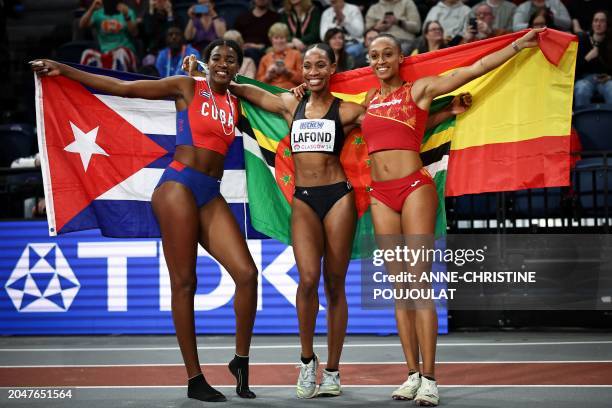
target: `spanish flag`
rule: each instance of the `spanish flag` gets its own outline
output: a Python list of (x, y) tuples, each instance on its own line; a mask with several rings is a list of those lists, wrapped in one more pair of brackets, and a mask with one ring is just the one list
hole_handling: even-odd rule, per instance
[[(522, 50), (517, 56), (495, 70), (452, 93), (469, 92), (473, 94), (473, 106), (464, 114), (447, 120), (425, 134), (421, 150), (422, 161), (436, 182), (439, 199), (436, 236), (442, 235), (446, 232), (445, 196), (569, 185), (569, 141), (574, 70), (577, 46), (574, 36), (551, 29), (540, 34), (540, 48)], [(241, 101), (242, 118), (239, 127), (243, 134), (250, 214), (253, 227), (264, 234), (290, 244), (290, 207), (294, 186), (294, 171), (289, 142), (289, 128), (282, 118), (264, 111), (245, 101)], [(357, 128), (347, 136), (341, 155), (341, 162), (355, 190), (358, 220), (352, 256), (356, 258), (368, 255), (370, 249), (362, 246), (362, 242), (371, 242), (373, 231), (369, 206), (370, 165), (365, 138)], [(485, 56), (506, 46), (522, 36), (522, 32), (406, 58), (401, 67), (402, 77), (409, 82), (428, 75), (444, 75), (459, 67), (470, 65)], [(369, 89), (380, 87), (370, 67), (333, 75), (331, 85), (332, 93), (340, 98), (361, 103)], [(431, 106), (430, 113), (446, 107), (452, 99), (450, 95), (437, 99)], [(255, 84), (275, 94), (284, 90), (241, 77), (238, 82)]]
[[(458, 89), (454, 93), (469, 92), (473, 95), (473, 105), (466, 113), (457, 118), (455, 130), (428, 139), (422, 147), (422, 154), (450, 142), (450, 153), (445, 192), (446, 196), (569, 185), (569, 139), (571, 123), (572, 102), (577, 43), (576, 36), (554, 30), (548, 29), (539, 34), (539, 48), (525, 49), (498, 68)], [(483, 57), (507, 46), (525, 34), (524, 31), (405, 58), (401, 68), (403, 80), (410, 81), (427, 76), (448, 74), (457, 68), (471, 65)], [(331, 89), (337, 96), (361, 102), (369, 89), (380, 86), (370, 67), (337, 74), (332, 79)]]

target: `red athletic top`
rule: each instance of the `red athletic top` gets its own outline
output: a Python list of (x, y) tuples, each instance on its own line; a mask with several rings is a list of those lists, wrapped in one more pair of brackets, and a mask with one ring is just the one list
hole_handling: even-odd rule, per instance
[(235, 124), (237, 120), (238, 111), (237, 98), (228, 94), (217, 94), (209, 88), (207, 81), (197, 79), (195, 85), (195, 91), (192, 101), (186, 110), (177, 112), (177, 128), (176, 145), (189, 145), (208, 149), (225, 155), (235, 136)]
[(412, 83), (406, 83), (385, 97), (381, 98), (379, 89), (371, 100), (362, 122), (361, 128), (368, 147), (368, 154), (384, 150), (411, 150), (419, 152), (425, 129), (428, 112), (418, 107), (412, 99), (411, 94)]

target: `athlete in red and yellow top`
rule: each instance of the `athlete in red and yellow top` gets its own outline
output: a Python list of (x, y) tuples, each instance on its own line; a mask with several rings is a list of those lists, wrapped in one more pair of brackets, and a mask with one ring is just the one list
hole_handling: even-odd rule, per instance
[[(460, 68), (445, 76), (434, 76), (417, 79), (413, 84), (405, 84), (400, 75), (399, 67), (404, 58), (398, 40), (387, 34), (379, 35), (368, 47), (370, 66), (379, 80), (381, 89), (370, 91), (366, 102), (371, 106), (364, 119), (362, 128), (366, 142), (371, 150), (372, 188), (371, 194), (373, 223), (380, 246), (392, 248), (399, 244), (419, 248), (432, 248), (437, 205), (437, 193), (429, 175), (424, 172), (418, 149), (423, 132), (423, 121), (433, 99), (451, 92), (478, 77), (498, 67), (518, 53), (521, 49), (538, 46), (537, 35), (545, 29), (538, 29), (529, 32), (510, 45), (479, 60), (470, 66)], [(437, 316), (433, 301), (420, 299), (413, 302), (396, 301), (396, 316), (398, 331), (409, 369), (408, 380), (392, 393), (392, 397), (398, 399), (415, 399), (417, 405), (435, 406), (440, 402), (435, 377), (435, 357), (437, 334)], [(398, 261), (385, 264), (389, 273), (428, 271), (432, 265), (426, 260), (409, 267)], [(419, 352), (423, 361), (423, 376), (419, 375)], [(397, 93), (404, 94), (404, 103), (396, 97)], [(395, 110), (395, 105), (403, 108)]]

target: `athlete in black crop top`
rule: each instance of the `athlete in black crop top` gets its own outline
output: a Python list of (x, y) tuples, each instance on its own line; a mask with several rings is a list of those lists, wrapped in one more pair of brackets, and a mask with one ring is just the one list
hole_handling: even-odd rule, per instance
[(343, 147), (345, 138), (344, 129), (340, 117), (339, 108), (342, 101), (338, 98), (334, 98), (326, 114), (320, 119), (310, 119), (306, 118), (306, 107), (311, 95), (305, 95), (299, 103), (294, 115), (291, 125), (291, 144), (292, 153), (314, 152), (331, 154), (339, 156)]
[(326, 44), (317, 44), (306, 50), (303, 65), (303, 76), (311, 94), (300, 102), (290, 93), (272, 94), (260, 88), (248, 85), (236, 85), (231, 88), (232, 92), (269, 111), (282, 115), (291, 127), (291, 144), (295, 169), (295, 191), (292, 206), (292, 242), (300, 278), (296, 297), (301, 346), (301, 367), (297, 388), (297, 398), (311, 398), (317, 394), (316, 375), (318, 360), (313, 351), (313, 338), (316, 318), (319, 306), (318, 291), (322, 259), (327, 303), (328, 343), (329, 347), (327, 363), (318, 395), (335, 396), (341, 394), (338, 367), (347, 325), (347, 307), (345, 291), (345, 279), (351, 251), (356, 221), (356, 212), (354, 194), (340, 163), (339, 157), (344, 141), (344, 137), (358, 121), (364, 110), (361, 105), (337, 100), (329, 90), (329, 80), (336, 67), (333, 51)]

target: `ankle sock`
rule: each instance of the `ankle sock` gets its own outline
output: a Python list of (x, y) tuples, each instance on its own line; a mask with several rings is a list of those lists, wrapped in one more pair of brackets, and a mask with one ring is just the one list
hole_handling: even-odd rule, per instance
[(425, 375), (423, 375), (421, 376), (431, 381), (436, 381), (434, 377)]
[(193, 377), (188, 380), (188, 397), (199, 400), (209, 402), (221, 402), (226, 401), (225, 396), (220, 392), (208, 384), (203, 374), (201, 373)]
[(338, 372), (338, 369), (331, 369), (327, 368), (325, 369), (326, 371), (331, 373), (332, 372)]
[(237, 381), (236, 390), (237, 395), (243, 398), (251, 399), (256, 398), (256, 394), (252, 392), (249, 388), (249, 358), (247, 355), (246, 357), (235, 355), (233, 359), (229, 364), (228, 367), (231, 373), (233, 374)]
[(308, 364), (314, 359), (314, 355), (308, 358), (301, 356), (301, 362), (304, 364)]

